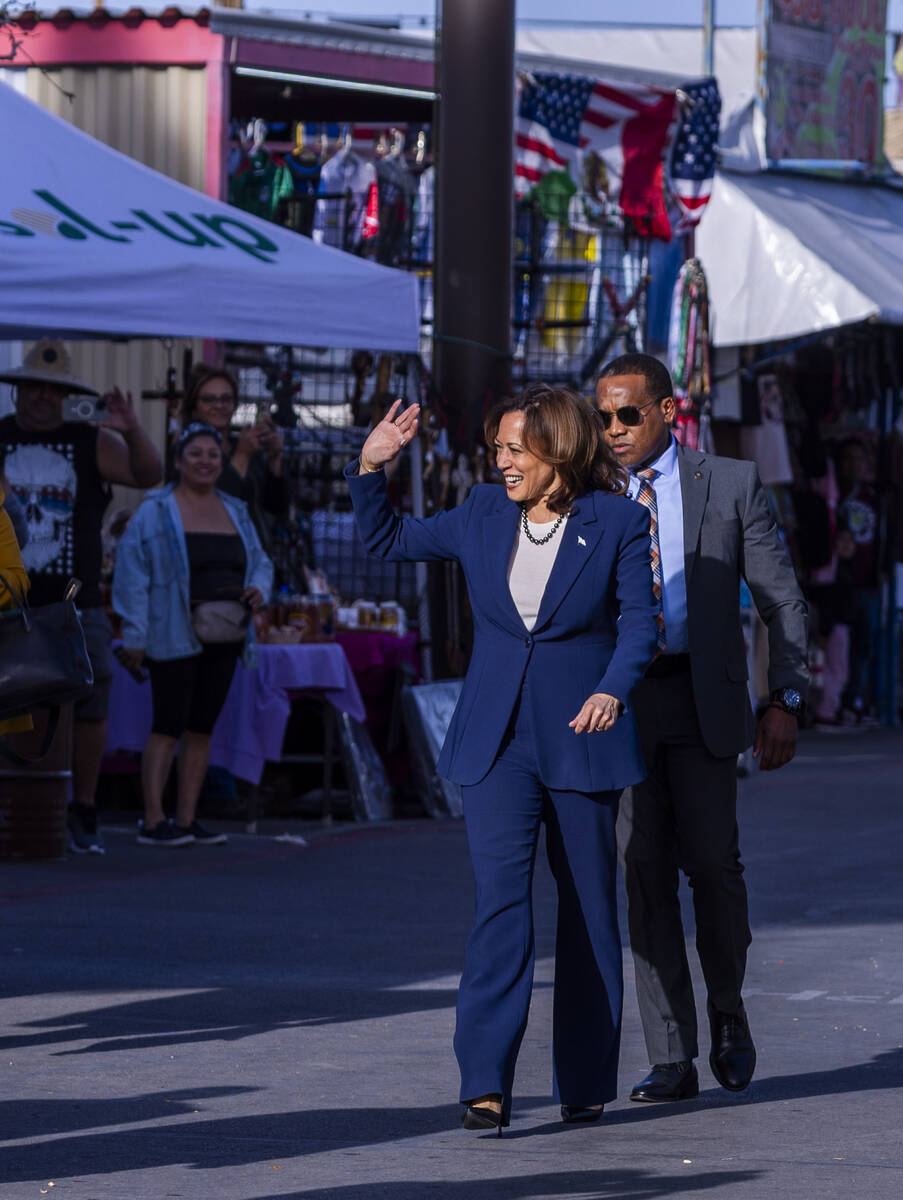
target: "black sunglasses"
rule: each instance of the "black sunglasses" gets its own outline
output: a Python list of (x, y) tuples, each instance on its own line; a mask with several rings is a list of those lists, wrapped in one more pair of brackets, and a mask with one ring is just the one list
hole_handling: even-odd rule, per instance
[(618, 418), (619, 422), (626, 427), (634, 427), (640, 425), (644, 419), (642, 414), (644, 409), (662, 402), (659, 400), (653, 400), (641, 406), (630, 405), (621, 407), (613, 412), (602, 409), (598, 409), (604, 431), (610, 430), (614, 415)]

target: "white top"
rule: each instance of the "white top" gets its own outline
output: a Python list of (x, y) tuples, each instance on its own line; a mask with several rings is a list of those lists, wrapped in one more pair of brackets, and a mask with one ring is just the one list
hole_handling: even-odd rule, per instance
[[(657, 459), (648, 465), (659, 473), (651, 482), (655, 491), (662, 576), (662, 602), (667, 655), (689, 651), (682, 494), (676, 441), (672, 438), (667, 450)], [(627, 495), (634, 500), (639, 489), (639, 479), (632, 472)]]
[[(537, 619), (541, 602), (566, 528), (567, 518), (562, 522), (549, 542), (538, 546), (529, 541), (523, 530), (522, 518), (518, 524), (518, 531), (508, 568), (508, 582), (513, 600), (527, 630), (532, 631)], [(548, 535), (555, 523), (535, 524), (528, 520), (529, 530), (535, 538), (540, 539)]]

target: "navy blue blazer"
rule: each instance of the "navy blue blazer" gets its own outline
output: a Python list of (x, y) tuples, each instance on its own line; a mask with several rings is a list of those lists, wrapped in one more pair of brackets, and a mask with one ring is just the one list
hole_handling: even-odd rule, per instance
[[(360, 535), (370, 553), (390, 561), (458, 560), (465, 574), (474, 620), (473, 652), (460, 697), (436, 769), (440, 775), (465, 786), (479, 782), (494, 763), (523, 685), (537, 737), (536, 756), (542, 783), (552, 789), (591, 792), (622, 788), (643, 779), (645, 772), (628, 698), (655, 653), (657, 604), (652, 591), (648, 510), (624, 497), (595, 491), (577, 500), (567, 522), (534, 629), (528, 632), (512, 600), (507, 575), (521, 511), (499, 485), (477, 485), (461, 506), (425, 519), (400, 518), (388, 502), (384, 472), (359, 474), (357, 462), (345, 469)], [(569, 725), (590, 695), (602, 692), (618, 697), (627, 710), (608, 732), (576, 735)]]

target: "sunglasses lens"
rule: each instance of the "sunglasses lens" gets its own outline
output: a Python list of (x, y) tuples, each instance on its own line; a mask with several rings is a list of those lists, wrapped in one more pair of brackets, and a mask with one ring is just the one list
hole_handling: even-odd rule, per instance
[(616, 410), (616, 414), (605, 410), (599, 410), (603, 429), (607, 431), (611, 426), (614, 415), (616, 415), (620, 423), (627, 427), (633, 427), (639, 425), (642, 420), (642, 410), (635, 406), (625, 406)]

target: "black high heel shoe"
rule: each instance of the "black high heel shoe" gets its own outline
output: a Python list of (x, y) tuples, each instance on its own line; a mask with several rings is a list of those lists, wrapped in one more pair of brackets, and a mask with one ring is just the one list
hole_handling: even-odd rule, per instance
[(497, 1129), (497, 1136), (501, 1139), (503, 1127), (508, 1127), (510, 1123), (510, 1100), (506, 1102), (499, 1097), (501, 1101), (501, 1111), (496, 1112), (492, 1109), (486, 1107), (465, 1103), (461, 1120), (463, 1128), (470, 1130), (480, 1130)]
[(561, 1111), (562, 1122), (570, 1124), (595, 1122), (600, 1119), (604, 1110), (604, 1105), (597, 1108), (585, 1106), (577, 1106), (561, 1105)]

